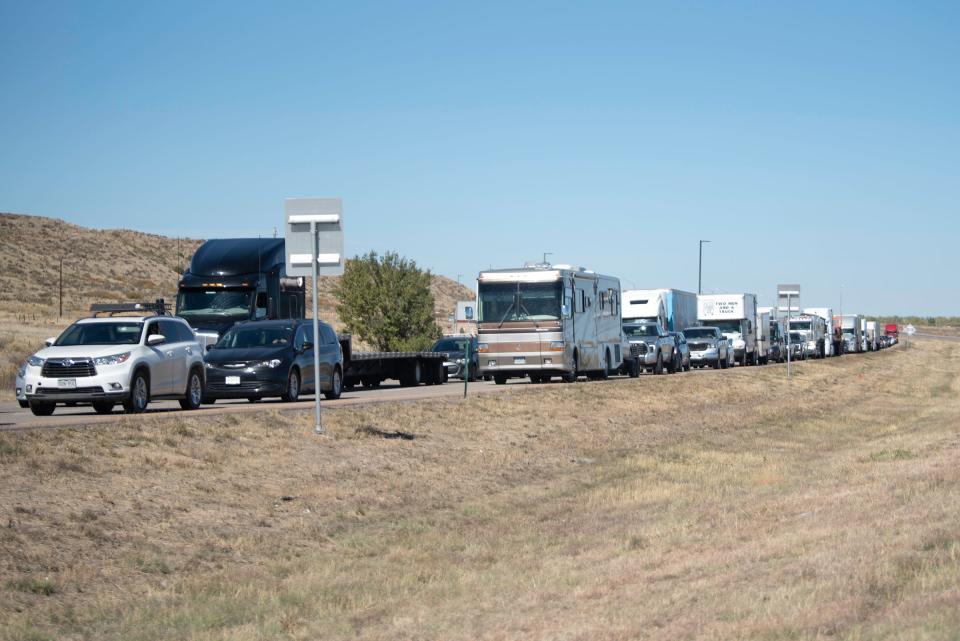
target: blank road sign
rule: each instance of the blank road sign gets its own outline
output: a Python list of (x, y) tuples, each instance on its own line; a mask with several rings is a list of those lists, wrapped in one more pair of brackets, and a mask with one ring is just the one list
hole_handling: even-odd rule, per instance
[(318, 234), (318, 276), (342, 276), (344, 256), (342, 200), (338, 198), (290, 198), (285, 200), (285, 226), (286, 268), (288, 276), (312, 276), (311, 258), (313, 254), (313, 238), (311, 234), (311, 224), (315, 224)]

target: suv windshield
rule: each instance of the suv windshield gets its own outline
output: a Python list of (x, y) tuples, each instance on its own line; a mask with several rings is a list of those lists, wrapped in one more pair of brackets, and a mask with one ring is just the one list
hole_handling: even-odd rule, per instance
[(659, 336), (656, 325), (623, 325), (623, 333), (628, 336), (647, 337), (655, 337)]
[(465, 352), (468, 339), (441, 339), (434, 344), (430, 351), (437, 352)]
[(293, 333), (291, 327), (257, 327), (253, 326), (245, 327), (232, 327), (216, 344), (216, 348), (221, 349), (272, 347), (282, 347), (290, 344)]
[(177, 315), (185, 317), (206, 316), (214, 316), (249, 317), (253, 294), (253, 290), (181, 290), (178, 295), (177, 304)]
[(687, 328), (683, 332), (687, 339), (694, 338), (715, 338), (715, 333), (712, 328)]
[(60, 335), (54, 345), (58, 346), (105, 345), (131, 345), (139, 343), (143, 326), (143, 322), (98, 322), (96, 323), (77, 323), (70, 326)]

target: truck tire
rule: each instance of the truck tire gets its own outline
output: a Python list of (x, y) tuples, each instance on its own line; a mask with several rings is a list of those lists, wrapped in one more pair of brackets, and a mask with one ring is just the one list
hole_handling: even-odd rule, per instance
[(572, 371), (564, 373), (561, 377), (562, 382), (567, 383), (573, 383), (577, 381), (578, 375), (578, 355), (577, 351), (574, 351), (573, 360), (573, 366)]
[(507, 376), (498, 374), (493, 376), (494, 381), (496, 385), (505, 385), (507, 380)]
[(401, 386), (408, 387), (418, 386), (420, 384), (422, 376), (422, 369), (419, 359), (414, 359), (413, 362), (405, 367), (405, 371), (401, 374), (400, 379)]
[(597, 379), (600, 380), (606, 380), (609, 378), (611, 369), (611, 355), (608, 349), (605, 353), (603, 368), (598, 374)]
[(748, 355), (745, 349), (744, 351), (739, 364), (742, 368), (743, 367), (747, 366), (748, 362)]
[(666, 370), (669, 374), (673, 374), (677, 372), (676, 351), (674, 349), (674, 353), (670, 360), (670, 362), (665, 366)]
[(627, 372), (630, 378), (635, 378), (639, 377), (641, 368), (639, 362), (638, 358), (633, 358), (629, 360), (627, 367)]
[(656, 375), (661, 375), (664, 371), (664, 367), (662, 353), (658, 352), (656, 364), (654, 366), (653, 373)]
[(719, 360), (720, 365), (720, 369), (725, 369), (728, 367), (729, 361), (729, 353), (721, 360)]

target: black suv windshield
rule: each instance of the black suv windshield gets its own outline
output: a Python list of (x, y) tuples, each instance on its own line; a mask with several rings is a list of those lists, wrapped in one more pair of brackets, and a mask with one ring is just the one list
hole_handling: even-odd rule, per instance
[(105, 345), (133, 345), (139, 343), (143, 326), (143, 322), (98, 322), (96, 323), (77, 323), (69, 327), (60, 335), (54, 345), (58, 346)]
[(181, 290), (178, 295), (177, 304), (177, 315), (185, 317), (208, 316), (249, 317), (253, 294), (253, 290), (219, 290)]
[(628, 325), (623, 326), (623, 333), (628, 336), (645, 337), (655, 337), (659, 336), (656, 325)]
[(232, 328), (218, 341), (215, 348), (222, 349), (272, 347), (281, 347), (289, 345), (292, 340), (293, 333), (290, 327), (275, 326), (271, 327), (240, 326)]

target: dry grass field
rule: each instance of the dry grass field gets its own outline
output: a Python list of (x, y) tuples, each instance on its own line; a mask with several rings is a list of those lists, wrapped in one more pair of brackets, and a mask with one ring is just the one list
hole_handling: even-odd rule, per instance
[(127, 418), (112, 427), (0, 435), (0, 639), (350, 639), (383, 640), (410, 639), (957, 639), (960, 616), (960, 344), (919, 341), (879, 353), (798, 364), (789, 384), (782, 366), (567, 385), (527, 386), (457, 402), (427, 402), (342, 408), (327, 403), (328, 437), (311, 434), (311, 413)]

